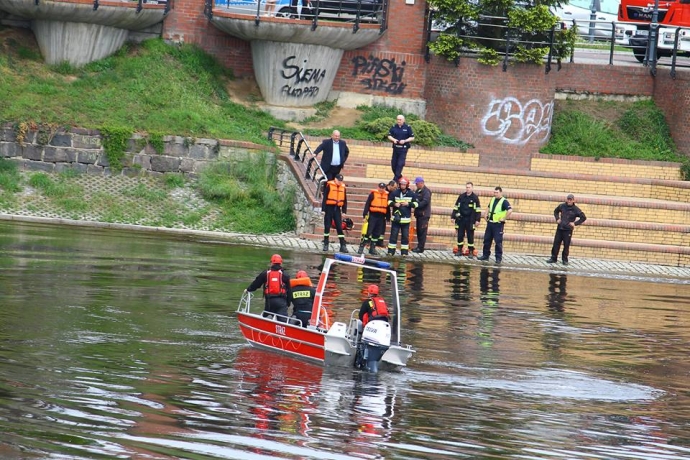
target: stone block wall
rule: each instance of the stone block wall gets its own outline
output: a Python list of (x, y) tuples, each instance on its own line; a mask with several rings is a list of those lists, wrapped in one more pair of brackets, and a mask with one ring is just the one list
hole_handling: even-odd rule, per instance
[(59, 172), (70, 169), (81, 173), (103, 175), (121, 174), (132, 176), (142, 174), (159, 175), (167, 173), (177, 173), (193, 177), (211, 162), (219, 160), (230, 160), (249, 153), (272, 150), (271, 148), (246, 142), (210, 139), (200, 139), (175, 136), (163, 136), (163, 152), (157, 152), (143, 135), (135, 134), (129, 139), (121, 171), (113, 171), (103, 148), (101, 134), (96, 130), (72, 128), (68, 131), (63, 129), (53, 129), (43, 126), (30, 129), (23, 133), (16, 125), (8, 123), (0, 126), (0, 157), (18, 162), (22, 169), (52, 172)]

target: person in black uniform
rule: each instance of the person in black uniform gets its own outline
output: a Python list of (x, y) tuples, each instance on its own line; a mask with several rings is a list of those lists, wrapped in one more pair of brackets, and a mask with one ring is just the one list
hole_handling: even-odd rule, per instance
[(329, 251), (329, 239), (331, 226), (334, 224), (339, 239), (340, 245), (339, 251), (346, 254), (348, 251), (342, 225), (342, 218), (347, 212), (347, 196), (346, 187), (343, 181), (343, 175), (337, 174), (334, 179), (325, 183), (324, 187), (322, 203), (322, 211), (324, 214), (324, 228), (323, 251)]
[(293, 306), (293, 316), (300, 320), (302, 327), (307, 327), (312, 314), (313, 303), (316, 295), (316, 290), (313, 286), (311, 281), (306, 271), (302, 270), (297, 272), (296, 278), (290, 280), (290, 295), (287, 302)]
[(274, 254), (271, 258), (271, 267), (267, 270), (262, 271), (255, 279), (245, 290), (245, 292), (255, 292), (262, 285), (265, 299), (265, 307), (264, 316), (268, 313), (272, 313), (278, 315), (277, 319), (283, 322), (287, 322), (288, 316), (288, 298), (290, 291), (289, 285), (290, 281), (289, 275), (284, 272), (282, 266), (282, 257), (278, 254)]
[(411, 127), (405, 123), (405, 117), (399, 114), (396, 118), (396, 124), (391, 127), (389, 131), (388, 140), (392, 142), (393, 146), (393, 149), (391, 161), (391, 168), (394, 174), (393, 180), (397, 182), (402, 178), (402, 172), (405, 165), (407, 153), (410, 147), (410, 142), (414, 141), (414, 134)]
[[(457, 243), (455, 255), (459, 257), (464, 255), (471, 259), (478, 254), (474, 245), (474, 232), (476, 228), (481, 222), (481, 208), (479, 198), (473, 191), (473, 182), (466, 182), (466, 192), (460, 195), (457, 199), (450, 218), (455, 222), (455, 227), (457, 231)], [(467, 236), (467, 250), (463, 251), (465, 233)]]
[(431, 190), (427, 187), (425, 185), (423, 177), (419, 176), (415, 180), (417, 200), (417, 206), (414, 210), (414, 214), (416, 221), (417, 247), (411, 252), (420, 254), (424, 252), (431, 215), (431, 204), (432, 194)]
[(572, 240), (572, 234), (574, 227), (583, 224), (586, 220), (586, 216), (575, 203), (575, 198), (573, 194), (568, 194), (565, 202), (558, 205), (554, 210), (554, 217), (557, 223), (557, 227), (551, 254), (551, 258), (547, 260), (548, 264), (557, 262), (558, 254), (561, 244), (563, 244), (562, 261), (563, 265), (568, 265), (569, 248)]

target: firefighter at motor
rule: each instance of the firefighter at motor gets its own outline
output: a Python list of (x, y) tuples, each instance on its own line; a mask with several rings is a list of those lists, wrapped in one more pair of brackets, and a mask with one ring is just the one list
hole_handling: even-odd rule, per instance
[(368, 227), (367, 232), (363, 237), (358, 250), (358, 254), (362, 254), (366, 245), (369, 244), (369, 255), (378, 255), (376, 249), (376, 245), (385, 230), (385, 222), (390, 219), (390, 209), (388, 205), (389, 195), (385, 182), (378, 183), (378, 188), (371, 191), (364, 206), (363, 217), (368, 219)]
[(311, 280), (306, 271), (301, 270), (297, 272), (296, 278), (290, 280), (290, 292), (288, 302), (293, 306), (293, 316), (300, 320), (302, 327), (307, 327), (312, 314), (313, 303), (316, 296), (316, 290), (313, 286)]
[(388, 255), (395, 255), (397, 245), (398, 235), (401, 234), (400, 241), (401, 255), (406, 256), (409, 252), (409, 235), (412, 210), (417, 207), (417, 201), (416, 194), (409, 189), (409, 181), (404, 177), (399, 180), (399, 188), (389, 195), (389, 205), (391, 208), (391, 225), (389, 242), (388, 247)]
[(379, 286), (374, 284), (368, 286), (367, 291), (368, 298), (361, 305), (358, 317), (362, 322), (364, 327), (369, 321), (378, 320), (382, 320), (390, 323), (390, 315), (384, 299), (379, 296)]
[(265, 310), (263, 315), (274, 314), (277, 320), (283, 322), (287, 322), (288, 316), (288, 298), (290, 294), (290, 278), (288, 274), (284, 272), (282, 265), (282, 257), (278, 254), (273, 254), (270, 260), (271, 265), (269, 269), (261, 272), (249, 286), (245, 290), (245, 292), (253, 292), (263, 286), (263, 290), (265, 301)]
[(325, 183), (323, 194), (322, 207), (322, 212), (324, 212), (324, 228), (323, 251), (329, 251), (329, 239), (331, 226), (334, 225), (338, 235), (340, 246), (339, 251), (344, 253), (348, 252), (342, 225), (342, 221), (343, 215), (347, 213), (347, 194), (346, 187), (343, 181), (343, 175), (337, 174), (334, 179)]
[[(456, 201), (450, 218), (455, 222), (455, 228), (457, 232), (457, 244), (454, 252), (457, 257), (466, 256), (471, 259), (478, 254), (474, 244), (474, 234), (475, 230), (481, 223), (481, 208), (479, 198), (473, 191), (473, 182), (467, 182), (465, 193), (460, 194)], [(464, 241), (465, 233), (467, 236), (467, 248), (464, 250)]]

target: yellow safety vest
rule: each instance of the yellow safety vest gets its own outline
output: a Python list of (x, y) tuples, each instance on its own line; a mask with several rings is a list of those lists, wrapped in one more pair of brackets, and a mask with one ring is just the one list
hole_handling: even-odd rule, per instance
[(489, 203), (488, 210), (488, 221), (491, 222), (496, 223), (500, 222), (505, 219), (507, 214), (507, 210), (502, 210), (503, 204), (505, 197), (501, 197), (496, 203), (496, 197), (492, 197)]

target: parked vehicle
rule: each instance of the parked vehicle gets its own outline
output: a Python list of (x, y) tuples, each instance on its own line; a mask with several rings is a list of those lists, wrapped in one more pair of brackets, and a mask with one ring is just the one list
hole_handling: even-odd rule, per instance
[[(612, 31), (615, 31), (614, 39), (617, 44), (624, 45), (629, 45), (629, 41), (636, 31), (636, 26), (629, 24), (617, 24), (620, 0), (571, 0), (569, 4), (552, 8), (552, 12), (559, 17), (566, 27), (577, 25), (579, 35), (586, 37), (591, 37), (598, 40), (612, 40)], [(592, 21), (592, 10), (596, 12)]]
[(261, 15), (274, 14), (277, 16), (287, 17), (292, 13), (291, 0), (275, 0), (275, 6), (271, 11), (267, 10), (267, 4), (266, 0), (261, 0), (259, 8), (256, 0), (215, 0), (215, 7), (219, 8), (223, 8), (229, 13), (250, 15), (255, 16), (257, 12)]
[[(690, 5), (683, 0), (675, 1), (659, 1), (658, 8), (658, 20), (659, 24), (657, 46), (657, 57), (671, 56), (675, 47), (676, 35), (678, 35), (677, 53), (690, 55), (690, 15)], [(618, 19), (622, 22), (630, 22), (636, 25), (637, 31), (630, 39), (630, 45), (636, 58), (640, 62), (644, 62), (648, 51), (650, 26), (653, 13), (654, 3), (647, 0), (621, 0)]]
[[(335, 17), (339, 18), (359, 15), (365, 17), (372, 17), (382, 12), (383, 0), (311, 0), (301, 11), (302, 17), (312, 17), (318, 6), (319, 17), (323, 16), (331, 18)], [(258, 11), (261, 15), (270, 14), (280, 17), (296, 17), (298, 11), (297, 6), (298, 2), (303, 4), (302, 0), (276, 0), (273, 10), (267, 10), (267, 0), (260, 0), (260, 7), (257, 8), (257, 0), (215, 0), (215, 6), (219, 8), (225, 8), (228, 12), (237, 14), (256, 15)], [(268, 0), (269, 9), (271, 0)]]

